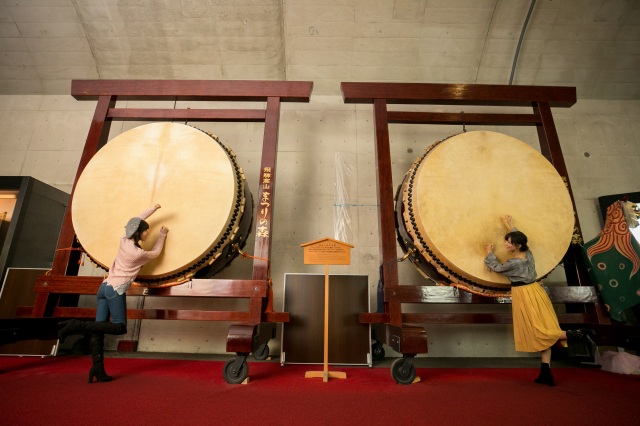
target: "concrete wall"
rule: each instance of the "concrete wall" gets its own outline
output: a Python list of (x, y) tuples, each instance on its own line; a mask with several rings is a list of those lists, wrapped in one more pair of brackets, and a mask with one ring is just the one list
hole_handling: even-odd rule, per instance
[[(375, 310), (379, 260), (379, 250), (372, 112), (369, 105), (345, 105), (340, 97), (314, 96), (309, 104), (284, 104), (281, 116), (276, 195), (273, 213), (272, 268), (276, 309), (281, 311), (284, 273), (323, 273), (323, 266), (304, 266), (300, 244), (327, 236), (354, 244), (351, 266), (331, 266), (330, 273), (365, 274), (370, 277), (371, 307)], [(616, 193), (640, 191), (636, 167), (640, 162), (640, 101), (603, 101), (581, 100), (571, 109), (553, 109), (585, 240), (593, 238), (602, 229), (596, 197)], [(0, 96), (0, 175), (30, 175), (70, 193), (95, 106), (94, 102), (77, 101), (69, 96)], [(139, 338), (139, 351), (201, 353), (224, 353), (228, 323), (188, 321), (130, 321), (128, 338)], [(431, 357), (499, 357), (522, 356), (514, 351), (511, 327), (496, 325), (427, 325)], [(263, 127), (262, 123), (194, 123), (197, 127), (215, 134), (234, 151), (255, 197), (257, 190)], [(398, 185), (412, 164), (430, 144), (461, 131), (460, 126), (392, 125), (390, 129), (394, 185)], [(246, 302), (238, 300), (192, 300), (131, 297), (130, 307), (231, 310), (244, 308)], [(406, 309), (432, 312), (461, 311), (501, 312), (510, 308), (502, 305), (489, 306), (413, 306)], [(536, 129), (521, 127), (479, 127), (467, 126), (467, 130), (487, 129), (509, 134), (538, 148)], [(237, 259), (219, 277), (247, 278), (251, 277), (251, 261)], [(401, 283), (426, 283), (409, 262), (399, 264)], [(547, 281), (548, 285), (564, 285), (564, 272), (558, 267)], [(118, 122), (113, 125), (111, 137), (142, 123)], [(103, 270), (84, 265), (82, 274), (101, 275)], [(273, 354), (279, 353), (278, 339), (269, 343)], [(253, 232), (244, 251), (253, 253)], [(177, 108), (204, 106), (178, 102)], [(93, 304), (93, 298), (87, 296), (82, 302), (86, 307)], [(174, 108), (168, 101), (159, 107)], [(474, 112), (477, 108), (464, 108), (465, 112)], [(128, 106), (146, 105), (140, 101)]]

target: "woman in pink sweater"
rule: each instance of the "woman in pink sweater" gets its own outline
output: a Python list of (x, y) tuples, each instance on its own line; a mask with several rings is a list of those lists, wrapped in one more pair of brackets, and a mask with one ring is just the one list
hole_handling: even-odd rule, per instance
[(149, 251), (142, 249), (139, 243), (145, 241), (149, 232), (149, 225), (145, 220), (162, 206), (158, 204), (146, 210), (136, 217), (129, 220), (120, 239), (118, 252), (107, 277), (98, 289), (97, 297), (96, 322), (89, 322), (72, 320), (63, 328), (59, 331), (58, 335), (61, 342), (69, 335), (85, 333), (91, 333), (90, 349), (93, 363), (89, 373), (89, 383), (93, 382), (94, 376), (98, 382), (112, 381), (112, 377), (106, 374), (103, 362), (104, 334), (122, 335), (126, 333), (126, 292), (142, 267), (150, 260), (159, 256), (164, 245), (168, 229), (162, 226), (157, 240), (153, 248)]

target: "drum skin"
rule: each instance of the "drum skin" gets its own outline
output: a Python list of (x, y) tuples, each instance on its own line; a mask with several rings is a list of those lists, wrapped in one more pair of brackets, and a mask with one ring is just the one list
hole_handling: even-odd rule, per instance
[(409, 170), (396, 195), (396, 216), (398, 241), (405, 253), (414, 250), (409, 257), (423, 275), (441, 284), (458, 284), (480, 294), (503, 293), (511, 288), (507, 278), (488, 269), (483, 262), (487, 244), (493, 243), (496, 255), (502, 263), (508, 259), (503, 236), (508, 232), (501, 218), (508, 214), (513, 217), (513, 225), (526, 234), (535, 260), (539, 279), (547, 275), (561, 262), (572, 240), (575, 220), (572, 202), (566, 184), (548, 160), (532, 147), (508, 135), (486, 131), (474, 131), (458, 134), (431, 145)]
[(150, 251), (157, 238), (161, 226), (166, 226), (169, 230), (164, 249), (159, 257), (146, 264), (140, 271), (137, 281), (157, 284), (170, 281), (183, 281), (193, 276), (211, 276), (227, 264), (237, 254), (232, 245), (244, 246), (252, 220), (252, 198), (233, 153), (221, 144), (216, 137), (187, 125), (163, 122), (139, 126), (117, 136), (100, 149), (83, 170), (74, 191), (72, 201), (72, 221), (79, 242), (93, 262), (106, 269), (110, 267), (117, 253), (120, 238), (128, 219), (157, 204), (163, 206), (147, 219), (150, 226), (150, 233), (142, 248)]

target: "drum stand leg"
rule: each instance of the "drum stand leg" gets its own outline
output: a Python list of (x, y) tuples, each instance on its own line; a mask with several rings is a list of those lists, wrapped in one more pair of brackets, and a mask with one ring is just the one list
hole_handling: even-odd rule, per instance
[(237, 324), (230, 326), (227, 341), (227, 352), (237, 352), (237, 357), (228, 360), (224, 367), (223, 375), (226, 381), (231, 384), (238, 384), (244, 382), (248, 375), (248, 367), (246, 360), (249, 354), (252, 353), (255, 360), (266, 360), (269, 355), (269, 349), (268, 344), (269, 340), (275, 337), (276, 331), (276, 323), (260, 323), (256, 325), (246, 324)]
[(385, 343), (397, 352), (402, 353), (404, 358), (398, 358), (392, 363), (391, 370), (391, 374), (394, 380), (400, 384), (411, 384), (420, 381), (420, 377), (416, 377), (416, 370), (413, 363), (413, 359), (417, 353), (428, 353), (428, 345), (426, 333), (423, 327), (403, 325), (399, 327), (389, 324), (375, 324), (373, 327), (373, 337), (377, 344)]

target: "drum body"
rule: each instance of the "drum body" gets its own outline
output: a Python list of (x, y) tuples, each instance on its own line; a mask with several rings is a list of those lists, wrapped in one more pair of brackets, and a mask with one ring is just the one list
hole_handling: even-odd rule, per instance
[(124, 233), (124, 226), (130, 218), (157, 204), (163, 206), (147, 219), (151, 230), (143, 248), (149, 251), (157, 239), (161, 225), (169, 229), (164, 249), (159, 257), (148, 262), (140, 271), (137, 281), (153, 285), (183, 282), (193, 277), (210, 277), (223, 268), (238, 254), (234, 246), (243, 247), (251, 228), (253, 209), (252, 197), (234, 154), (215, 137), (190, 126), (173, 123), (153, 123), (134, 128), (114, 138), (98, 151), (84, 169), (76, 185), (72, 200), (72, 221), (79, 242), (93, 262), (106, 269), (110, 267), (117, 253), (120, 239)]
[(525, 143), (507, 135), (486, 131), (474, 131), (455, 135), (430, 146), (407, 173), (396, 194), (396, 227), (398, 242), (409, 258), (424, 276), (440, 284), (455, 285), (471, 292), (489, 296), (502, 295), (510, 290), (510, 282), (506, 277), (491, 271), (484, 265), (487, 244), (494, 243), (494, 252), (502, 263), (508, 259), (503, 237), (508, 232), (502, 220), (506, 214), (513, 216), (513, 225), (528, 236), (530, 250), (534, 255), (539, 279), (549, 274), (562, 260), (571, 242), (575, 222), (572, 202), (565, 182), (550, 163), (537, 151)]

